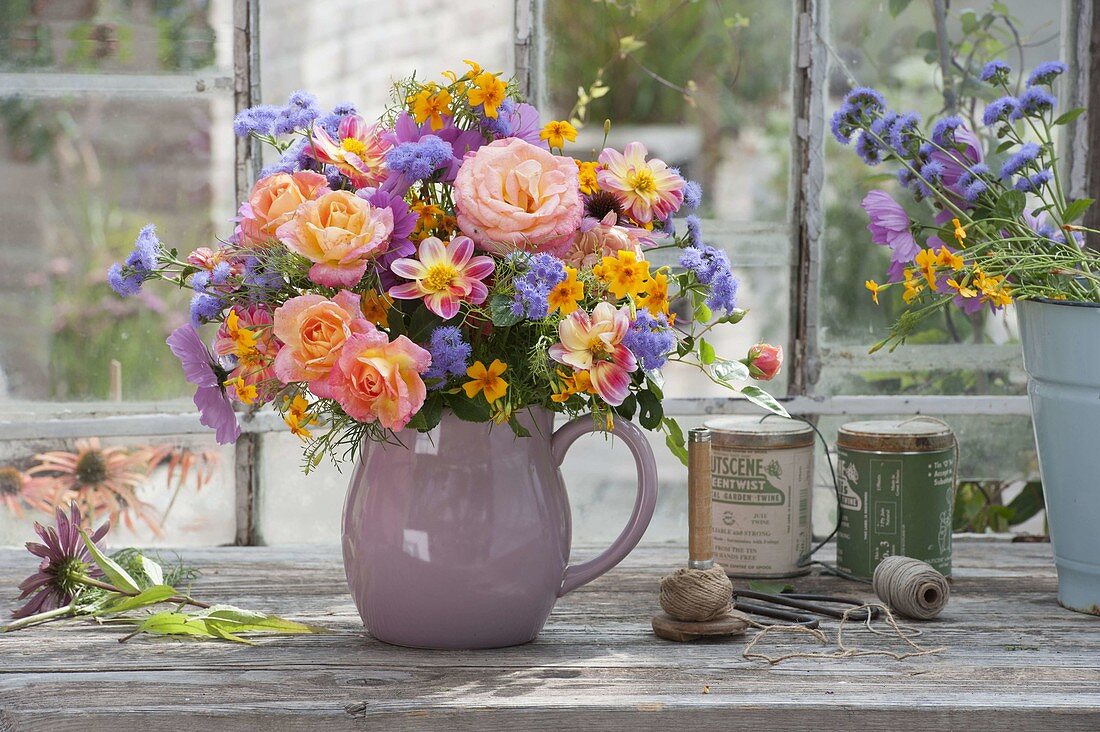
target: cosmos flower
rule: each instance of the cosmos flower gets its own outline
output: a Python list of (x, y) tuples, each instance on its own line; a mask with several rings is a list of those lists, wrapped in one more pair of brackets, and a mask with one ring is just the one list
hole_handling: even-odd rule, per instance
[[(36, 522), (34, 529), (43, 542), (28, 542), (26, 546), (28, 551), (42, 560), (37, 571), (21, 583), (19, 600), (30, 598), (28, 602), (12, 614), (14, 618), (23, 618), (69, 605), (83, 587), (77, 577), (94, 577), (102, 575), (95, 566), (79, 530), (83, 519), (75, 502), (70, 504), (68, 515), (59, 507), (56, 511), (56, 526), (47, 528)], [(105, 523), (88, 537), (98, 546), (109, 529), (110, 523)]]
[(215, 430), (215, 437), (219, 444), (235, 443), (241, 432), (231, 401), (226, 393), (224, 384), (226, 373), (217, 363), (193, 326), (187, 324), (175, 330), (166, 341), (172, 351), (181, 362), (186, 380), (198, 387), (194, 396), (194, 402), (200, 413), (200, 423)]

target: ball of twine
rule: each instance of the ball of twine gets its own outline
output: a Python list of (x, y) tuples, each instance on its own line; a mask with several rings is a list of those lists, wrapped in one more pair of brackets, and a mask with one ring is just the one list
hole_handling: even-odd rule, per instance
[(950, 589), (946, 578), (929, 564), (913, 558), (901, 556), (885, 557), (875, 570), (872, 583), (874, 591), (879, 598), (897, 613), (914, 619), (927, 620), (938, 616), (948, 602)]
[(677, 620), (691, 622), (700, 622), (718, 619), (728, 613), (732, 595), (732, 584), (722, 567), (716, 564), (709, 569), (679, 569), (673, 574), (664, 576), (661, 580), (659, 601), (662, 608), (668, 615)]

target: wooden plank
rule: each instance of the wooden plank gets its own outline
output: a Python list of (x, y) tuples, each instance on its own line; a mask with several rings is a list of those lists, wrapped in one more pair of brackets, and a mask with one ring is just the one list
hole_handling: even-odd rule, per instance
[[(269, 730), (390, 728), (406, 729), (641, 729), (736, 723), (743, 728), (902, 728), (914, 725), (914, 709), (920, 707), (920, 724), (928, 728), (1085, 730), (1100, 727), (1100, 619), (1059, 609), (1049, 545), (965, 540), (957, 543), (952, 602), (940, 620), (922, 625), (924, 643), (948, 647), (944, 655), (900, 662), (874, 657), (844, 660), (798, 659), (773, 667), (741, 658), (745, 639), (684, 645), (657, 640), (647, 627), (656, 606), (658, 577), (683, 563), (685, 549), (671, 546), (642, 546), (611, 574), (561, 599), (541, 637), (527, 646), (491, 651), (426, 652), (384, 645), (365, 634), (346, 589), (337, 547), (223, 548), (182, 551), (187, 561), (206, 570), (193, 591), (202, 598), (272, 611), (327, 626), (331, 634), (262, 640), (257, 647), (140, 638), (119, 646), (116, 632), (79, 623), (0, 636), (0, 730), (169, 728), (243, 730), (262, 724)], [(32, 556), (4, 548), (0, 552), (0, 607), (12, 607), (15, 584), (35, 567)], [(869, 598), (868, 587), (824, 575), (795, 579), (798, 589)], [(801, 646), (794, 638), (777, 637), (769, 651), (791, 651)], [(864, 631), (853, 631), (849, 640), (866, 646), (877, 640)]]

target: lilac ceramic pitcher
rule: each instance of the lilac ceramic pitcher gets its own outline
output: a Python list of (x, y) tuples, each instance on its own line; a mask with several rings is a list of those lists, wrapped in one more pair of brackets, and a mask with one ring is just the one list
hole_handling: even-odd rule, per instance
[(656, 470), (652, 451), (642, 432), (626, 419), (616, 422), (613, 433), (631, 449), (638, 471), (637, 500), (626, 527), (608, 549), (590, 561), (569, 566), (571, 524), (569, 504), (559, 468), (569, 446), (581, 435), (598, 429), (592, 417), (579, 417), (553, 433), (553, 413), (535, 408), (518, 417), (532, 436), (518, 439), (509, 427), (463, 422), (447, 411), (437, 429), (425, 434), (407, 430), (397, 435), (404, 446), (367, 443), (351, 480), (343, 517), (343, 554), (348, 582), (365, 627), (378, 640), (405, 646), (460, 649), (501, 647), (529, 642), (540, 632), (557, 598), (593, 580), (619, 563), (637, 544), (651, 520), (657, 496)]

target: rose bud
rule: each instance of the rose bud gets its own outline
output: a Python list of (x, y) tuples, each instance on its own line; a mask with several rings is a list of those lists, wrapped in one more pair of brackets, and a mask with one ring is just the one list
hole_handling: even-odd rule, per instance
[(746, 358), (741, 360), (749, 369), (750, 375), (757, 380), (768, 381), (772, 379), (779, 373), (783, 360), (783, 347), (760, 343), (750, 347)]

